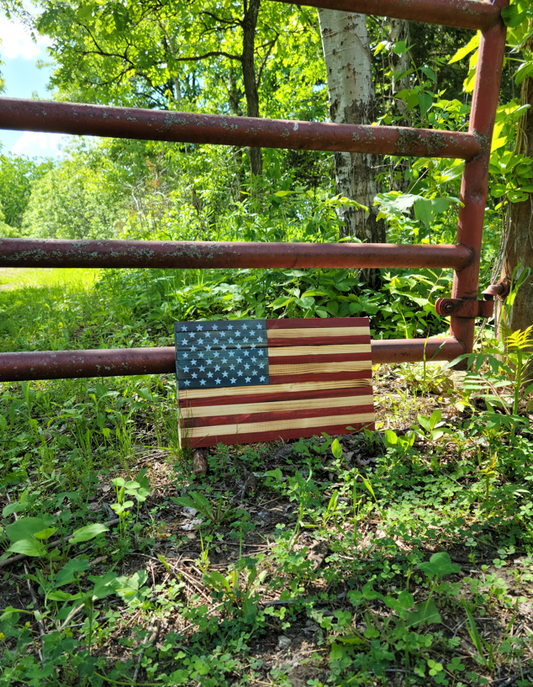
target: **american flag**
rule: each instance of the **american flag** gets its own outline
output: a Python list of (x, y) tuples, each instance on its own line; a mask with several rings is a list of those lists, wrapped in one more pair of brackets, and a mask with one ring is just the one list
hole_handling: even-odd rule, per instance
[(328, 319), (307, 319), (208, 321), (175, 323), (176, 365), (183, 443), (192, 448), (222, 444), (250, 443), (307, 437), (318, 433), (341, 434), (367, 427), (373, 429), (374, 413), (371, 379), (371, 350), (368, 318), (332, 318)]

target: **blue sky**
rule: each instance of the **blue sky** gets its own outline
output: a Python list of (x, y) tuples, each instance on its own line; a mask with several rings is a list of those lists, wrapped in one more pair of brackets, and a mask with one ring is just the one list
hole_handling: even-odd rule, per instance
[[(31, 98), (35, 92), (40, 99), (48, 99), (50, 95), (45, 88), (50, 74), (50, 68), (38, 69), (36, 65), (37, 60), (48, 60), (46, 51), (47, 39), (40, 37), (37, 42), (33, 41), (27, 29), (21, 23), (10, 21), (0, 14), (0, 59), (4, 64), (0, 67), (5, 83), (5, 91), (1, 95), (5, 97)], [(0, 141), (3, 153), (10, 152), (32, 156), (58, 156), (60, 152), (59, 145), (67, 138), (60, 135), (30, 132), (0, 130)]]

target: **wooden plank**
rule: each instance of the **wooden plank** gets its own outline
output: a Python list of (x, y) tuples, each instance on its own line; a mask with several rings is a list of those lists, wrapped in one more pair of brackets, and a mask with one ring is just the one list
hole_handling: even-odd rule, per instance
[(281, 393), (294, 393), (299, 392), (303, 393), (315, 390), (344, 389), (359, 386), (366, 386), (371, 383), (370, 372), (365, 376), (355, 372), (350, 379), (342, 379), (338, 380), (334, 378), (330, 380), (306, 381), (299, 379), (292, 382), (288, 380), (282, 381), (274, 386), (265, 386), (261, 385), (241, 387), (202, 389), (179, 390), (179, 403), (195, 399), (218, 398), (227, 398), (230, 394), (233, 399), (240, 396), (259, 394), (268, 394), (277, 395)]
[(270, 344), (271, 339), (285, 339), (289, 338), (298, 339), (306, 339), (319, 336), (323, 336), (328, 338), (333, 337), (350, 337), (351, 340), (355, 336), (368, 337), (368, 342), (370, 338), (368, 327), (333, 327), (329, 328), (323, 332), (319, 329), (313, 328), (303, 328), (299, 327), (288, 329), (267, 329), (267, 339)]
[[(363, 396), (372, 394), (372, 387), (370, 380), (366, 380), (366, 384), (361, 385), (361, 380), (357, 379), (350, 383), (355, 385), (351, 387), (340, 387), (329, 389), (314, 389), (303, 391), (286, 391), (276, 395), (270, 402), (279, 401), (295, 401), (304, 398), (334, 398), (340, 395), (349, 397), (356, 396)], [(197, 398), (184, 400), (180, 400), (180, 405), (184, 408), (193, 408), (217, 405), (223, 405), (228, 402), (229, 398), (225, 395), (223, 396), (213, 396), (202, 398)], [(242, 395), (236, 398), (234, 394), (231, 395), (231, 400), (241, 403), (257, 403), (259, 394), (255, 393), (254, 394)], [(273, 393), (268, 394), (260, 393), (261, 399), (266, 403)], [(327, 385), (336, 384), (336, 382), (321, 382)], [(285, 385), (277, 384), (275, 388), (278, 389)], [(299, 385), (287, 384), (290, 387)], [(267, 389), (271, 387), (261, 387), (261, 389)]]
[[(189, 440), (189, 447), (194, 448), (207, 447), (215, 445), (219, 443), (230, 445), (237, 444), (247, 444), (263, 442), (279, 441), (281, 439), (280, 432), (274, 431), (269, 432), (243, 433), (228, 435), (217, 435), (204, 438), (200, 437)], [(320, 428), (320, 430), (311, 428), (307, 428), (283, 431), (283, 440), (297, 439), (315, 436), (322, 432), (326, 432), (330, 435), (342, 435), (348, 432), (357, 431), (367, 428), (372, 431), (376, 428), (374, 423), (361, 422), (348, 425), (354, 429), (349, 430), (343, 425), (334, 425)]]
[(295, 318), (279, 319), (266, 319), (266, 326), (267, 330), (277, 329), (310, 328), (315, 329), (337, 327), (360, 327), (365, 328), (368, 332), (368, 319), (365, 317), (342, 317), (338, 318), (302, 319)]
[[(282, 356), (321, 355), (348, 353), (368, 354), (372, 352), (370, 345), (364, 344), (348, 344), (346, 345), (319, 345), (293, 346), (277, 347), (269, 352), (269, 359)], [(365, 359), (369, 365), (368, 355)]]
[[(373, 403), (373, 395), (369, 395), (333, 397), (327, 398), (318, 398), (312, 399), (308, 398), (285, 401), (265, 401), (248, 403), (228, 404), (224, 406), (224, 415), (300, 410), (304, 407), (308, 409), (328, 408), (361, 405), (367, 405)], [(189, 406), (182, 409), (184, 417), (208, 417), (220, 415), (221, 411), (220, 405), (212, 406)]]
[[(370, 422), (374, 422), (374, 412), (360, 414), (356, 414), (343, 416), (344, 418), (342, 425), (340, 424), (338, 415), (330, 416), (323, 416), (320, 418), (319, 427), (317, 427), (317, 418), (288, 419), (275, 422), (254, 422), (247, 424), (245, 428), (246, 432), (253, 433), (269, 432), (270, 431), (281, 432), (285, 430), (295, 430), (309, 428), (313, 428), (315, 433), (322, 431), (321, 426), (341, 426), (347, 427), (355, 422), (361, 423)], [(237, 424), (233, 424), (217, 425), (209, 428), (209, 432), (210, 436), (217, 435), (231, 435), (238, 436), (241, 430)], [(207, 435), (205, 428), (199, 427), (188, 429), (186, 438), (194, 438), (203, 437)]]
[(331, 363), (312, 363), (296, 364), (296, 363), (285, 365), (269, 364), (269, 372), (270, 376), (283, 375), (292, 375), (315, 374), (334, 373), (339, 372), (346, 373), (369, 369), (368, 361), (347, 361), (349, 362)]
[(291, 375), (270, 375), (270, 384), (274, 385), (293, 382), (307, 382), (315, 378), (316, 382), (329, 381), (336, 381), (345, 380), (348, 375), (352, 379), (365, 379), (367, 384), (371, 383), (371, 372), (367, 369), (362, 369), (364, 370), (349, 372), (332, 372), (319, 374), (301, 375), (297, 374)]
[[(318, 355), (302, 355), (298, 357), (298, 363), (317, 363), (319, 360), (321, 363), (334, 362), (361, 361), (365, 361), (369, 370), (371, 365), (368, 362), (368, 354), (364, 353), (352, 353), (350, 354)], [(284, 364), (294, 364), (294, 357), (275, 357), (271, 362), (279, 365)]]
[[(333, 409), (318, 409), (310, 410), (302, 408), (298, 410), (271, 412), (225, 415), (207, 418), (201, 417), (185, 417), (182, 421), (182, 434), (186, 437), (188, 432), (193, 428), (203, 428), (207, 430), (207, 427), (234, 424), (238, 427), (240, 432), (246, 431), (250, 425), (262, 422), (267, 423), (277, 427), (281, 421), (289, 420), (294, 422), (301, 419), (315, 418), (314, 426), (318, 428), (321, 424), (321, 419), (327, 411), (331, 413)], [(370, 404), (334, 409), (337, 416), (337, 422), (341, 422), (344, 416), (354, 417), (374, 412), (374, 405)]]

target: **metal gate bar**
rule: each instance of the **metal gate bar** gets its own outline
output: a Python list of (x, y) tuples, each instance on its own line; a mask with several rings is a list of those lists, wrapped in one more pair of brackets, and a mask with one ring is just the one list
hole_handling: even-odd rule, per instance
[[(248, 267), (451, 267), (455, 269), (451, 308), (451, 336), (445, 339), (372, 341), (373, 363), (427, 360), (449, 360), (472, 350), (475, 317), (488, 312), (487, 303), (477, 301), (480, 256), (491, 141), (498, 98), (505, 43), (505, 29), (499, 13), (509, 0), (492, 3), (469, 0), (303, 0), (307, 5), (483, 30), (468, 134), (396, 127), (374, 127), (245, 118), (10, 99), (0, 99), (0, 128), (186, 142), (403, 155), (466, 159), (460, 194), (464, 205), (459, 214), (457, 246), (398, 246), (387, 244), (275, 244), (269, 243), (102, 241), (47, 241), (28, 239), (0, 239), (0, 266), (95, 267), (179, 267), (183, 268)], [(157, 373), (174, 371), (174, 348), (9, 353), (0, 355), (0, 381)]]
[[(38, 379), (50, 379), (115, 376), (149, 374), (175, 373), (175, 347), (160, 347), (158, 348), (104, 349), (79, 351), (27, 352), (0, 354), (0, 381), (18, 381)], [(384, 340), (372, 341), (372, 358), (373, 364), (388, 362), (412, 362), (423, 360), (425, 355), (426, 360), (452, 360), (464, 351), (463, 346), (454, 338), (432, 338), (426, 340), (420, 339)]]
[(186, 143), (232, 145), (288, 149), (373, 153), (408, 156), (471, 159), (480, 152), (480, 144), (475, 134), (471, 133), (401, 127), (354, 125), (287, 120), (281, 120), (153, 110), (7, 98), (0, 98), (0, 128), (54, 133), (151, 140)]
[(201, 268), (352, 268), (371, 267), (420, 268), (424, 267), (464, 269), (473, 261), (474, 252), (462, 245), (407, 245), (385, 244), (330, 243), (213, 242), (81, 240), (0, 239), (0, 267), (45, 267), (174, 268), (196, 269)]

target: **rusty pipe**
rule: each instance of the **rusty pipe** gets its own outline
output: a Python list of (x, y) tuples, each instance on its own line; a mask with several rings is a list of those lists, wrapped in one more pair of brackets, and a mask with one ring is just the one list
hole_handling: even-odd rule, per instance
[(480, 146), (474, 135), (468, 133), (400, 127), (373, 126), (279, 120), (196, 113), (187, 113), (131, 108), (7, 98), (0, 98), (0, 128), (17, 130), (191, 143), (199, 143), (274, 148), (371, 153), (409, 156), (472, 159), (479, 151)]
[(469, 265), (472, 255), (470, 250), (461, 245), (416, 245), (333, 243), (199, 242), (91, 240), (32, 239), (0, 238), (0, 267), (50, 267), (139, 268), (323, 268), (394, 267), (414, 268), (429, 267), (462, 269)]
[[(500, 14), (498, 6), (485, 2), (480, 2), (473, 0), (299, 0), (297, 4), (355, 13), (388, 17), (475, 30), (487, 30), (498, 22)], [(292, 0), (276, 0), (278, 1), (292, 4)]]
[[(452, 290), (452, 299), (476, 301), (478, 297), (480, 258), (482, 242), (485, 208), (488, 191), (488, 178), (492, 135), (499, 98), (501, 76), (505, 50), (506, 28), (501, 21), (485, 32), (481, 36), (469, 128), (470, 133), (475, 134), (482, 143), (482, 150), (476, 158), (465, 163), (461, 187), (461, 199), (463, 204), (459, 211), (457, 237), (457, 242), (467, 246), (473, 251), (474, 258), (468, 267), (455, 274)], [(468, 352), (473, 351), (475, 319), (451, 315), (450, 330), (453, 336), (464, 343)], [(508, 0), (498, 0), (500, 7), (508, 4)]]
[[(103, 349), (89, 350), (0, 353), (0, 382), (72, 378), (105, 377), (152, 374), (175, 373), (175, 347), (162, 347), (157, 348)], [(425, 356), (426, 361), (451, 360), (465, 352), (463, 346), (453, 338), (441, 339), (426, 339), (372, 340), (372, 364), (423, 361)]]

